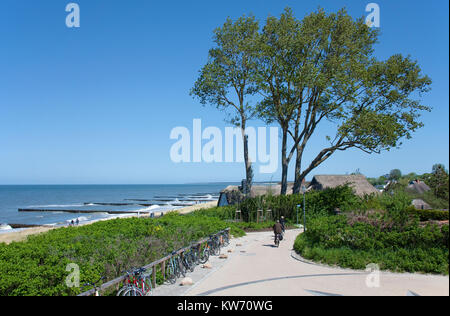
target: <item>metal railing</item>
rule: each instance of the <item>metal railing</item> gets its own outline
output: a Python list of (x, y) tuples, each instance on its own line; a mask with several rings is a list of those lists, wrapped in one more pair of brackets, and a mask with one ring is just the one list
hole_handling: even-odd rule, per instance
[[(173, 257), (181, 254), (191, 249), (192, 247), (197, 246), (208, 241), (212, 236), (216, 236), (221, 234), (225, 232), (229, 235), (227, 236), (230, 237), (230, 228), (220, 231), (217, 233), (203, 239), (199, 241), (193, 243), (189, 246), (179, 249), (179, 250), (168, 255), (143, 267), (144, 269), (148, 270), (152, 269), (152, 287), (155, 288), (156, 286), (156, 266), (161, 264), (161, 271), (163, 272), (163, 276), (165, 279), (165, 266), (166, 262), (170, 260)], [(101, 292), (127, 279), (128, 275), (124, 275), (105, 283), (96, 289), (92, 289), (88, 291), (82, 293), (77, 296), (90, 296), (94, 295), (97, 291)]]

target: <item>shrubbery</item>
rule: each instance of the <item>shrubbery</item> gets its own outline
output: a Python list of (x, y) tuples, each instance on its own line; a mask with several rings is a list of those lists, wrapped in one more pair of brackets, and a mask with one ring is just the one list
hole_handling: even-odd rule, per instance
[[(297, 206), (299, 206), (299, 221), (303, 216), (303, 195), (298, 195), (275, 196), (268, 195), (254, 198), (250, 198), (244, 201), (239, 205), (234, 207), (234, 209), (239, 208), (242, 212), (243, 218), (245, 222), (252, 222), (257, 220), (257, 210), (262, 210), (265, 215), (267, 210), (271, 210), (271, 218), (277, 219), (283, 216), (288, 220), (292, 222), (296, 222), (297, 216)], [(327, 189), (320, 191), (315, 191), (307, 192), (305, 196), (305, 202), (307, 217), (312, 218), (333, 214), (336, 208), (344, 211), (352, 209), (358, 206), (360, 201), (358, 197), (354, 195), (353, 190), (347, 186), (340, 186), (340, 187)]]
[(298, 236), (293, 248), (305, 258), (329, 264), (356, 269), (364, 269), (368, 263), (376, 263), (383, 269), (394, 271), (419, 272), (448, 274), (449, 242), (449, 229), (447, 224), (441, 227), (435, 225), (428, 225), (422, 227), (413, 222), (402, 225), (390, 225), (389, 221), (394, 221), (398, 219), (389, 219), (390, 215), (383, 215), (379, 217), (377, 223), (369, 222), (369, 216), (364, 219), (357, 219), (344, 215), (340, 216), (329, 216), (310, 221), (306, 232)]
[(449, 220), (449, 211), (441, 210), (418, 210), (413, 206), (409, 206), (405, 211), (412, 215), (418, 216), (421, 222), (434, 220), (437, 221), (444, 221)]
[[(231, 225), (217, 218), (204, 216), (198, 213), (187, 216), (169, 214), (159, 219), (141, 218), (119, 219), (100, 222), (85, 226), (56, 229), (47, 233), (29, 237), (26, 242), (13, 243), (9, 245), (0, 244), (0, 296), (15, 295), (77, 295), (81, 290), (77, 288), (68, 288), (64, 282), (69, 273), (65, 270), (68, 263), (74, 263), (80, 266), (80, 283), (96, 281), (102, 276), (106, 276), (110, 280), (123, 274), (124, 270), (148, 264), (163, 257), (172, 251), (188, 245), (193, 241), (201, 239), (230, 226)], [(240, 236), (245, 233), (233, 225), (232, 234)]]

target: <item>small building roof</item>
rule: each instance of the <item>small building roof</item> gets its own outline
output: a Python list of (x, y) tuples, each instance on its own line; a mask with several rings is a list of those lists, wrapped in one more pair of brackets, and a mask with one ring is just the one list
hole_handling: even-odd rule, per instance
[[(252, 185), (251, 190), (250, 196), (253, 197), (271, 194), (272, 195), (280, 195), (281, 189), (281, 185), (279, 184), (271, 184), (269, 185)], [(223, 193), (230, 193), (234, 191), (240, 191), (238, 186), (232, 186), (230, 185), (220, 192)], [(293, 187), (293, 183), (288, 183), (287, 192), (287, 194), (291, 194), (292, 192)]]
[(427, 210), (432, 209), (430, 205), (421, 199), (416, 199), (412, 201), (412, 205), (417, 209), (422, 210)]
[(411, 181), (407, 188), (420, 194), (422, 194), (428, 191), (430, 191), (430, 187), (424, 182), (419, 180), (413, 180), (415, 181)]
[(367, 194), (379, 194), (380, 192), (371, 184), (368, 181), (363, 175), (316, 175), (311, 182), (310, 187), (316, 190), (321, 190), (329, 188), (333, 188), (347, 184), (352, 187), (355, 193), (356, 194), (361, 196)]

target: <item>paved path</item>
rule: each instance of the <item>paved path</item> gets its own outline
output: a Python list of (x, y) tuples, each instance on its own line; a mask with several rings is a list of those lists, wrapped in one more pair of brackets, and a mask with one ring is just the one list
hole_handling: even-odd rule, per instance
[[(370, 272), (334, 268), (300, 261), (294, 257), (292, 249), (294, 241), (300, 230), (291, 230), (286, 232), (285, 240), (281, 244), (279, 248), (274, 248), (272, 233), (268, 232), (258, 233), (250, 233), (244, 237), (232, 240), (228, 249), (234, 249), (226, 260), (215, 257), (211, 259), (214, 270), (197, 269), (191, 277), (195, 283), (191, 287), (171, 286), (164, 286), (156, 290), (155, 295), (222, 296), (298, 296), (371, 295), (375, 296), (382, 295), (409, 296), (416, 295), (449, 295), (449, 277), (443, 276), (412, 274), (398, 274), (382, 272), (379, 277), (380, 287), (367, 287), (366, 282)], [(373, 282), (377, 280), (372, 277), (369, 281)]]

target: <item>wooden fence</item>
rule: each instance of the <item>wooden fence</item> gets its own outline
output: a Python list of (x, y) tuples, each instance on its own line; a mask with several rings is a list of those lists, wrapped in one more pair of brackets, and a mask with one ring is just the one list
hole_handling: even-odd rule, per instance
[[(182, 248), (177, 251), (166, 256), (143, 267), (144, 269), (148, 270), (152, 269), (152, 287), (155, 288), (156, 286), (156, 266), (161, 265), (161, 269), (164, 277), (165, 271), (165, 266), (166, 262), (170, 260), (173, 257), (183, 253), (190, 249), (194, 246), (197, 246), (203, 243), (208, 241), (211, 237), (208, 237), (201, 240), (191, 244), (189, 247)], [(124, 275), (108, 282), (100, 286), (97, 290), (101, 292), (115, 285), (117, 285), (121, 282), (127, 279), (128, 275)], [(96, 291), (94, 288), (90, 290), (85, 292), (78, 295), (79, 296), (90, 296), (94, 295)], [(227, 231), (228, 237), (230, 237), (230, 228), (228, 228), (215, 234), (212, 236), (220, 234)]]

